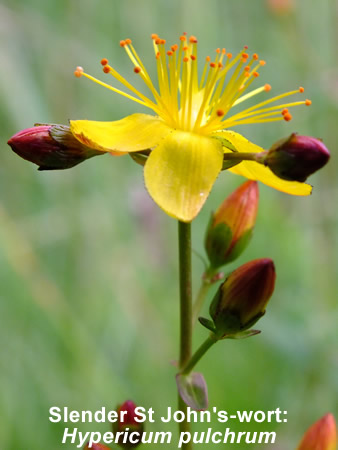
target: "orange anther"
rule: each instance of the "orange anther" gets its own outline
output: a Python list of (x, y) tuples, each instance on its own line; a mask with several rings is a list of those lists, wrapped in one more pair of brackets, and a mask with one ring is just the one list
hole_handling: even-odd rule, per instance
[(211, 58), (212, 57), (208, 56), (206, 58), (206, 62), (210, 62)]
[(299, 87), (299, 92), (302, 93), (303, 93), (305, 89), (303, 87)]
[(249, 57), (248, 53), (242, 53), (242, 57), (245, 59), (247, 59)]
[(216, 51), (216, 53), (220, 54), (221, 53), (221, 49), (219, 48), (217, 48)]
[(182, 42), (186, 41), (186, 37), (187, 36), (184, 35), (180, 36), (179, 40), (180, 38), (180, 42), (181, 40)]
[(271, 85), (269, 84), (265, 84), (264, 89), (267, 93), (268, 92), (271, 90)]
[(220, 61), (218, 64), (218, 68), (221, 68), (219, 69), (223, 68), (223, 65)]
[(222, 50), (222, 54), (226, 55), (224, 54), (226, 54), (226, 50), (224, 47)]
[(104, 58), (101, 60), (101, 65), (104, 66), (108, 64), (108, 59)]
[(110, 67), (107, 65), (106, 64), (103, 68), (103, 72), (107, 74), (108, 73), (110, 73)]
[(216, 111), (217, 116), (221, 117), (224, 116), (225, 112), (222, 110), (220, 109)]
[(161, 40), (160, 44), (163, 45), (165, 45), (166, 44), (166, 40), (162, 39)]
[(305, 104), (306, 106), (310, 106), (312, 103), (312, 101), (308, 99), (306, 99)]
[(141, 68), (137, 66), (135, 67), (134, 68), (134, 72), (137, 74), (141, 72)]
[(158, 34), (153, 33), (152, 35), (151, 33), (151, 39), (155, 40), (156, 39), (158, 38)]
[(120, 42), (120, 46), (123, 47), (125, 47), (126, 43), (126, 41), (125, 40), (121, 40)]
[(281, 113), (283, 116), (288, 113), (289, 113), (289, 110), (286, 108), (284, 108)]
[(257, 76), (258, 78), (260, 74), (256, 71), (254, 73), (253, 71), (253, 76), (257, 78)]
[(264, 66), (266, 63), (266, 61), (262, 60), (258, 63), (262, 66)]
[(190, 55), (191, 60), (194, 61), (196, 60), (196, 56), (194, 55)]
[(156, 59), (159, 59), (160, 57), (160, 52), (157, 52), (156, 55)]
[(211, 62), (210, 65), (211, 68), (215, 68), (216, 66), (217, 65), (213, 62)]
[(171, 49), (174, 53), (178, 48), (177, 44), (176, 43), (175, 45), (171, 46)]
[(78, 66), (74, 72), (74, 75), (79, 78), (83, 75), (83, 68), (80, 66)]
[(250, 73), (249, 72), (245, 72), (244, 75), (246, 77), (250, 77)]
[(183, 60), (183, 62), (188, 62), (189, 60), (189, 58), (188, 57), (184, 57)]
[(246, 71), (250, 71), (250, 66), (247, 66), (243, 69)]
[(167, 51), (167, 55), (170, 56), (174, 55), (173, 54), (173, 51)]
[(247, 62), (247, 58), (241, 58), (241, 62), (245, 64)]
[(245, 44), (244, 49), (246, 49), (247, 51), (248, 47), (247, 44), (246, 46)]
[(253, 59), (256, 60), (258, 60), (259, 57), (257, 53), (254, 53), (253, 55)]
[(289, 113), (287, 113), (283, 115), (285, 121), (289, 121), (292, 120), (292, 115)]
[(183, 51), (187, 51), (188, 49), (187, 45), (186, 47), (185, 45), (183, 48)]
[(190, 36), (189, 41), (191, 43), (197, 43), (197, 38), (194, 36)]
[(161, 39), (159, 38), (158, 37), (155, 41), (156, 44), (159, 45), (161, 44)]
[(132, 43), (132, 40), (128, 38), (128, 39), (125, 40), (126, 44), (129, 45)]
[(182, 35), (186, 36), (187, 34), (187, 32), (183, 32)]
[(231, 54), (233, 53), (227, 53), (228, 60), (229, 59), (231, 59), (233, 55)]

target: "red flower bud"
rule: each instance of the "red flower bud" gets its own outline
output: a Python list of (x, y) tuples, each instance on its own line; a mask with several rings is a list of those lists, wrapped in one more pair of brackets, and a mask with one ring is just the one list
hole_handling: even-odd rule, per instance
[(328, 161), (330, 157), (329, 151), (321, 140), (307, 136), (301, 136), (294, 133), (289, 138), (281, 140), (274, 144), (268, 152), (264, 160), (264, 164), (268, 166), (274, 174), (283, 179), (291, 181), (297, 181), (302, 182), (306, 181), (307, 177), (323, 167)]
[(247, 181), (232, 193), (221, 205), (217, 211), (213, 214), (206, 233), (205, 242), (205, 246), (211, 265), (215, 269), (234, 260), (241, 254), (248, 244), (251, 237), (257, 214), (259, 193), (257, 181)]
[[(124, 438), (122, 436), (119, 440), (118, 445), (124, 448), (132, 448), (136, 447), (140, 444), (144, 428), (143, 423), (140, 423), (135, 420), (135, 410), (136, 406), (134, 402), (128, 400), (121, 405), (117, 407), (117, 411), (119, 420), (113, 424), (113, 429), (114, 433), (120, 432), (121, 433), (128, 433), (128, 438), (126, 443), (123, 442)], [(132, 432), (133, 434), (132, 442), (129, 441), (129, 436)], [(123, 420), (120, 420), (121, 416), (121, 412), (126, 412), (123, 416)]]
[(89, 148), (78, 141), (72, 134), (69, 127), (64, 125), (41, 125), (20, 131), (10, 138), (8, 142), (14, 152), (23, 158), (38, 165), (40, 170), (68, 169), (90, 158), (104, 153)]
[(98, 443), (93, 443), (91, 447), (88, 446), (88, 442), (84, 448), (84, 450), (111, 450), (110, 448), (102, 444)]
[(274, 263), (271, 259), (256, 259), (241, 266), (231, 273), (225, 281), (220, 287), (213, 300), (210, 307), (210, 313), (215, 325), (216, 332), (219, 336), (232, 335), (248, 329), (264, 315), (266, 306), (273, 292), (276, 278)]
[(333, 415), (329, 413), (327, 414), (311, 426), (306, 432), (303, 437), (303, 438), (298, 447), (297, 450), (336, 450), (336, 424)]

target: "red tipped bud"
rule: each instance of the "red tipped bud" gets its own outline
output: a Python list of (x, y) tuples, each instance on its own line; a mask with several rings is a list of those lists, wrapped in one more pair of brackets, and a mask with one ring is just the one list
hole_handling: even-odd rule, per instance
[(307, 177), (323, 167), (328, 161), (330, 157), (329, 151), (321, 140), (307, 136), (301, 136), (294, 133), (289, 137), (279, 141), (273, 145), (267, 154), (264, 160), (264, 164), (269, 167), (274, 174), (283, 179), (291, 181), (297, 181), (302, 182), (306, 181)]
[(90, 448), (87, 443), (85, 447), (84, 446), (84, 450), (111, 450), (110, 448), (102, 444), (98, 443), (93, 443)]
[(20, 131), (10, 138), (8, 142), (14, 152), (23, 158), (38, 165), (40, 170), (50, 170), (71, 168), (89, 158), (99, 155), (104, 153), (89, 148), (78, 141), (71, 132), (69, 127), (64, 125), (40, 125)]
[(248, 244), (255, 224), (258, 206), (259, 193), (257, 181), (247, 181), (232, 193), (221, 205), (217, 211), (213, 214), (208, 227), (205, 239), (205, 246), (211, 265), (215, 269), (234, 260), (241, 254)]
[[(136, 421), (135, 409), (136, 407), (135, 403), (129, 400), (118, 406), (117, 411), (119, 420), (113, 424), (113, 429), (114, 433), (120, 432), (121, 433), (126, 433), (127, 437), (124, 436), (119, 439), (118, 445), (124, 448), (135, 448), (140, 444), (144, 428), (143, 424)], [(126, 441), (125, 443), (122, 441)]]
[(329, 413), (327, 414), (311, 426), (306, 432), (303, 437), (303, 438), (298, 447), (297, 450), (336, 450), (336, 424), (333, 415)]
[(210, 313), (215, 325), (216, 333), (219, 337), (223, 337), (236, 334), (248, 329), (260, 318), (264, 315), (266, 306), (274, 290), (275, 280), (276, 277), (274, 264), (271, 259), (256, 259), (241, 266), (231, 273), (225, 281), (220, 287), (213, 300), (210, 307)]

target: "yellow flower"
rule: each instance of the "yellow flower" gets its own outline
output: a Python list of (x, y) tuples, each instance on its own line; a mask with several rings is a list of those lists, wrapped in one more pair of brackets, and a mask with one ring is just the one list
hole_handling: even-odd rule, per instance
[[(261, 123), (292, 119), (288, 107), (311, 104), (309, 100), (270, 106), (274, 102), (305, 90), (301, 88), (269, 99), (238, 112), (232, 113), (232, 108), (252, 97), (272, 89), (268, 84), (250, 91), (251, 83), (259, 76), (258, 70), (266, 63), (253, 54), (250, 58), (246, 46), (235, 58), (224, 49), (217, 49), (214, 60), (207, 56), (201, 77), (198, 76), (197, 39), (192, 35), (189, 39), (184, 33), (180, 38), (180, 45), (174, 45), (167, 51), (165, 41), (156, 35), (152, 35), (157, 68), (158, 86), (153, 83), (145, 67), (129, 39), (120, 42), (134, 66), (134, 73), (142, 79), (151, 95), (147, 97), (108, 64), (106, 58), (101, 61), (104, 72), (111, 75), (130, 92), (123, 91), (100, 81), (85, 73), (81, 67), (76, 68), (75, 75), (85, 77), (152, 110), (156, 115), (133, 114), (121, 120), (110, 122), (101, 122), (82, 120), (71, 121), (71, 131), (78, 140), (93, 149), (118, 155), (151, 149), (145, 163), (144, 174), (146, 188), (153, 199), (167, 214), (184, 222), (190, 222), (198, 214), (222, 168), (224, 155), (228, 152), (260, 152), (264, 150), (229, 129), (237, 125), (252, 123)], [(258, 180), (281, 191), (296, 195), (308, 195), (311, 191), (311, 186), (301, 183), (281, 180), (267, 168), (255, 161), (244, 161), (229, 170), (252, 180)]]

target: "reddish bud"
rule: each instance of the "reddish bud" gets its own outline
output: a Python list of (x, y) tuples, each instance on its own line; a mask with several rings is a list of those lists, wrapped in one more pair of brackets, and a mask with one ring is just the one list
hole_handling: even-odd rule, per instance
[(289, 137), (279, 141), (273, 145), (267, 154), (264, 160), (264, 164), (269, 167), (274, 174), (283, 179), (291, 181), (297, 181), (302, 182), (306, 181), (307, 177), (323, 167), (328, 161), (330, 157), (329, 151), (321, 140), (307, 136), (301, 136), (294, 133)]
[(266, 306), (274, 290), (275, 280), (276, 277), (274, 264), (271, 259), (256, 259), (241, 266), (231, 273), (225, 281), (220, 287), (213, 300), (210, 307), (210, 314), (215, 324), (216, 332), (219, 336), (232, 335), (246, 330), (254, 324), (260, 318), (264, 315)]
[[(130, 400), (129, 400), (118, 406), (117, 409), (119, 420), (113, 424), (113, 429), (114, 433), (121, 432), (124, 436), (119, 439), (118, 445), (124, 448), (135, 448), (140, 444), (144, 428), (143, 423), (138, 422), (135, 420), (136, 416), (135, 412), (136, 404)], [(122, 416), (121, 413), (124, 412), (123, 416), (123, 420), (120, 420)], [(126, 433), (127, 437), (126, 438), (123, 433)], [(122, 441), (126, 441), (125, 443)]]
[(102, 444), (98, 443), (93, 443), (90, 448), (88, 442), (84, 448), (84, 450), (111, 450), (110, 448)]
[(297, 450), (336, 450), (336, 425), (335, 420), (332, 414), (328, 413), (311, 426), (306, 432), (303, 437), (303, 438), (298, 447)]
[(40, 170), (46, 170), (65, 169), (70, 168), (92, 157), (104, 153), (89, 148), (78, 141), (72, 134), (69, 127), (64, 125), (41, 125), (25, 129), (12, 136), (8, 142), (14, 152), (23, 158), (38, 165)]
[(211, 266), (215, 269), (234, 260), (241, 254), (248, 244), (255, 224), (258, 206), (259, 193), (257, 181), (247, 181), (237, 189), (224, 201), (216, 212), (212, 216), (207, 231), (205, 239), (205, 246)]

